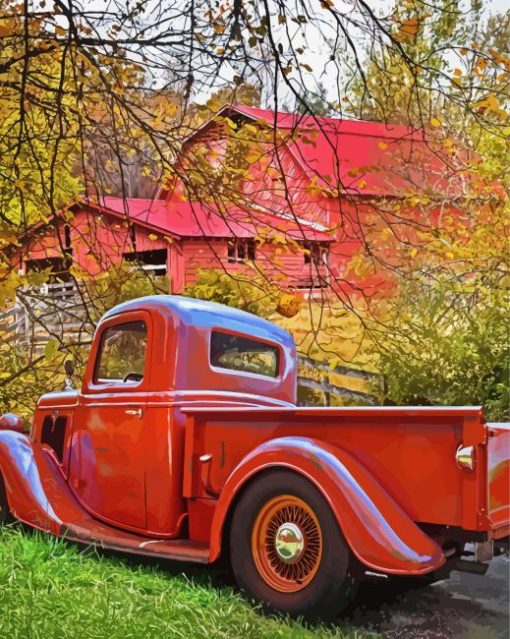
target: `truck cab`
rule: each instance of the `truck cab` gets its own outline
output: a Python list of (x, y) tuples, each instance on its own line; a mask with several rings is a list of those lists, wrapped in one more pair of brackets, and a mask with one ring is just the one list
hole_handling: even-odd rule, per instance
[[(126, 302), (108, 311), (97, 326), (81, 388), (44, 394), (38, 402), (30, 435), (24, 435), (12, 414), (0, 419), (0, 521), (14, 517), (35, 528), (76, 541), (136, 554), (207, 563), (226, 555), (241, 589), (270, 609), (314, 619), (331, 619), (345, 606), (364, 574), (432, 580), (446, 577), (453, 568), (484, 573), (487, 558), (507, 548), (510, 523), (510, 425), (486, 424), (481, 407), (395, 407), (305, 408), (296, 406), (297, 368), (295, 343), (289, 334), (272, 323), (237, 309), (178, 296), (152, 296)], [(474, 560), (464, 553), (467, 541), (477, 544)]]
[(291, 406), (296, 394), (295, 346), (289, 334), (271, 323), (236, 309), (183, 297), (155, 296), (122, 304), (105, 315), (96, 330), (81, 390), (43, 395), (38, 403), (31, 437), (53, 450), (77, 499), (96, 517), (129, 530), (168, 537), (179, 536), (188, 509), (182, 497), (185, 416), (179, 408), (185, 406)]

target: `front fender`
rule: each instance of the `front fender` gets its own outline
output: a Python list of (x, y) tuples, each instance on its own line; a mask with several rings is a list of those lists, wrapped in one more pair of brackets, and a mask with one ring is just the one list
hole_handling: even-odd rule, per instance
[(394, 574), (422, 574), (436, 569), (446, 561), (441, 547), (423, 532), (359, 462), (347, 452), (321, 441), (303, 437), (283, 437), (263, 443), (243, 459), (230, 475), (218, 499), (211, 527), (210, 561), (214, 561), (220, 554), (224, 524), (231, 506), (244, 485), (259, 472), (271, 468), (287, 468), (304, 476), (318, 488), (330, 506), (352, 552), (364, 565), (374, 570)]
[(9, 507), (14, 517), (32, 526), (56, 535), (60, 534), (62, 527), (62, 522), (55, 512), (46, 494), (47, 489), (58, 482), (55, 472), (44, 453), (37, 444), (33, 444), (25, 434), (3, 429), (0, 433), (0, 471), (4, 480), (5, 492)]

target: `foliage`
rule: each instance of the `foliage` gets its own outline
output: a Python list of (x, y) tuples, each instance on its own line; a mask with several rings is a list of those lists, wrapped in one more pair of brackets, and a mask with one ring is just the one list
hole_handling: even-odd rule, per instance
[[(45, 346), (35, 348), (33, 344), (18, 344), (5, 338), (0, 347), (0, 414), (7, 411), (16, 412), (30, 423), (37, 400), (41, 394), (63, 388), (65, 379), (63, 363), (66, 358), (71, 358), (75, 364), (74, 384), (78, 386), (88, 358), (89, 346), (96, 323), (107, 310), (119, 303), (142, 296), (163, 293), (168, 293), (168, 278), (150, 276), (127, 265), (118, 265), (106, 270), (95, 278), (81, 281), (78, 289), (80, 297), (87, 302), (77, 312), (77, 317), (83, 323), (79, 339), (75, 338), (69, 341), (65, 321), (60, 327), (48, 326), (47, 330), (50, 336)], [(47, 322), (58, 316), (59, 307), (58, 300), (52, 303), (50, 298), (43, 294), (36, 299), (49, 300), (45, 318), (39, 318), (37, 322), (39, 329), (44, 330)], [(34, 304), (33, 290), (18, 291), (19, 299), (29, 306)]]
[(187, 287), (184, 294), (188, 296), (208, 301), (212, 301), (251, 312), (262, 317), (267, 317), (276, 310), (279, 298), (278, 291), (275, 287), (268, 287), (266, 282), (255, 274), (251, 278), (249, 275), (234, 278), (227, 273), (214, 269), (199, 269), (197, 273), (197, 279), (195, 283)]
[(421, 250), (415, 252), (412, 263), (408, 263), (408, 275), (399, 285), (399, 294), (376, 310), (377, 319), (373, 327), (379, 338), (381, 369), (387, 379), (387, 401), (403, 404), (482, 404), (491, 420), (509, 419), (510, 414), (510, 337), (508, 329), (508, 319), (510, 312), (510, 261), (507, 248), (510, 228), (509, 204), (504, 200), (497, 204), (479, 206), (476, 219), (471, 225), (455, 216), (446, 219), (441, 230), (422, 234)]
[(129, 639), (170, 637), (174, 638), (215, 639), (234, 637), (280, 639), (360, 638), (365, 634), (342, 627), (328, 629), (320, 625), (310, 630), (297, 621), (265, 617), (216, 575), (215, 583), (210, 580), (211, 569), (187, 568), (183, 573), (180, 568), (169, 566), (164, 571), (153, 564), (143, 565), (135, 560), (127, 561), (103, 555), (79, 553), (78, 547), (34, 533), (30, 535), (14, 528), (0, 530), (0, 603), (3, 613), (0, 620), (0, 635), (14, 639), (45, 639), (93, 637), (110, 637), (114, 639)]
[[(487, 19), (483, 3), (474, 0), (467, 8), (457, 0), (425, 4), (417, 0), (372, 9), (367, 2), (355, 3), (347, 12), (330, 2), (257, 3), (253, 0), (223, 4), (206, 0), (190, 3), (118, 3), (118, 11), (98, 10), (89, 3), (0, 0), (0, 312), (30, 287), (50, 278), (50, 273), (28, 274), (19, 269), (18, 250), (43, 229), (80, 194), (96, 197), (108, 192), (140, 195), (137, 184), (147, 177), (143, 194), (153, 194), (159, 177), (180, 178), (184, 194), (219, 212), (227, 224), (247, 222), (258, 229), (257, 242), (279, 242), (278, 251), (298, 251), (294, 238), (267, 228), (256, 205), (259, 194), (278, 193), (277, 209), (296, 219), (301, 213), (279, 164), (284, 137), (275, 127), (259, 122), (249, 124), (225, 118), (214, 122), (228, 132), (224, 156), (205, 145), (187, 165), (174, 162), (185, 140), (225, 101), (243, 101), (276, 109), (293, 103), (299, 113), (361, 116), (418, 127), (438, 159), (438, 167), (456, 174), (465, 187), (462, 198), (471, 233), (481, 238), (488, 225), (478, 225), (477, 206), (493, 201), (494, 180), (508, 189), (509, 12)], [(333, 361), (368, 362), (371, 339), (366, 333), (366, 307), (353, 301), (343, 273), (329, 272), (330, 295), (308, 305), (299, 304), (285, 273), (269, 284), (261, 272), (236, 273), (230, 276), (224, 273), (192, 286), (187, 293), (224, 302), (294, 324), (303, 350)], [(449, 230), (432, 228), (430, 213), (431, 194), (422, 186), (403, 201), (378, 202), (366, 231), (357, 224), (361, 212), (345, 213), (339, 201), (340, 217), (332, 231), (363, 245), (364, 253), (352, 269), (369, 267), (394, 277), (417, 279), (433, 242), (450, 242)], [(0, 399), (7, 406), (30, 406), (29, 391), (58, 386), (62, 380), (53, 373), (67, 349), (79, 360), (95, 322), (105, 309), (125, 298), (160, 288), (149, 278), (127, 278), (115, 269), (97, 278), (73, 269), (71, 274), (80, 288), (85, 318), (82, 337), (72, 348), (63, 335), (57, 335), (45, 355), (15, 348), (0, 351)], [(323, 190), (312, 179), (305, 201), (323, 191), (327, 207), (340, 197), (338, 183)], [(434, 194), (436, 211), (459, 204), (440, 190)], [(434, 265), (451, 261), (449, 249), (435, 252)], [(314, 42), (321, 42), (320, 62), (314, 69), (312, 53)], [(412, 206), (418, 216), (406, 216), (397, 206)], [(286, 131), (290, 144), (298, 131)], [(253, 166), (259, 172), (249, 185)], [(420, 164), (415, 153), (408, 164)], [(280, 267), (278, 253), (272, 266)]]

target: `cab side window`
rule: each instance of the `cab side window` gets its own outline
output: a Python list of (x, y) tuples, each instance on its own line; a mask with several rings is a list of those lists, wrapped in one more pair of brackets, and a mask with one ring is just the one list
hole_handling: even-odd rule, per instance
[(274, 345), (239, 335), (232, 334), (219, 331), (212, 331), (210, 345), (210, 362), (211, 366), (275, 378), (279, 376), (280, 360), (278, 348)]
[(109, 327), (103, 333), (95, 370), (94, 383), (138, 383), (143, 379), (145, 367), (147, 346), (147, 327), (144, 321), (136, 321)]

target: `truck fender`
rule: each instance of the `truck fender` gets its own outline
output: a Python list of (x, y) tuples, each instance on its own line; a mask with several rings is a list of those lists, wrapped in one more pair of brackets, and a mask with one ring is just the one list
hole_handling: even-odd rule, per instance
[(273, 468), (286, 468), (302, 475), (317, 487), (331, 508), (350, 548), (359, 561), (370, 569), (383, 573), (416, 575), (429, 572), (441, 566), (446, 560), (441, 547), (421, 530), (356, 458), (344, 450), (312, 438), (288, 436), (268, 441), (257, 447), (238, 464), (227, 480), (218, 499), (211, 526), (210, 561), (217, 559), (221, 551), (223, 530), (230, 510), (243, 487), (260, 472)]
[(8, 506), (14, 517), (21, 521), (39, 529), (58, 535), (62, 527), (62, 521), (56, 514), (45, 492), (44, 485), (48, 482), (55, 483), (55, 477), (42, 451), (25, 434), (12, 430), (0, 430), (0, 472), (3, 479)]

